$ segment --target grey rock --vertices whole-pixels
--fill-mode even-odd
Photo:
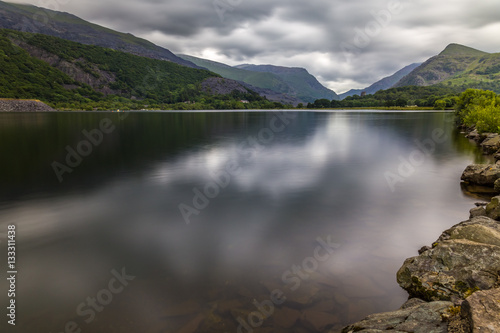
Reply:
[[[444,232],[434,245],[432,249],[423,253],[419,256],[407,259],[397,274],[398,283],[413,297],[421,298],[428,301],[439,300],[453,300],[464,299],[472,292],[476,290],[487,290],[495,287],[498,283],[500,268],[500,224],[496,221],[486,217],[476,217],[470,220],[461,223]]]
[[[486,209],[483,207],[477,207],[470,210],[470,218],[472,218],[482,216],[487,216]]]
[[[36,112],[55,111],[52,108],[40,101],[36,100],[18,100],[4,99],[0,99],[0,112]]]
[[[401,332],[404,333],[408,332],[421,333],[447,333],[448,323],[446,319],[447,315],[453,304],[452,302],[438,301],[429,303],[419,300],[410,300],[410,303],[407,302],[403,307],[396,311],[371,315],[359,322],[344,328],[341,332],[344,333],[358,332],[369,333],[377,333],[388,332],[397,333]]]
[[[499,220],[500,218],[500,196],[497,196],[493,198],[492,197],[491,201],[486,207],[485,211],[487,216],[495,220]]]
[[[492,154],[496,152],[500,147],[500,136],[497,134],[495,134],[491,133],[493,134],[488,134],[486,138],[481,144],[482,149],[485,154]]]
[[[402,305],[400,309],[406,309],[420,305],[425,304],[426,302],[418,298],[412,298],[410,299]]]
[[[481,137],[481,136],[475,128],[474,130],[470,132],[470,133],[466,135],[466,137],[477,142],[479,142]]]
[[[470,184],[488,186],[493,187],[496,180],[500,178],[500,166],[493,164],[475,164],[467,166],[461,177],[462,180]]]
[[[500,150],[498,151],[494,154],[494,158],[497,163],[500,159]]]
[[[500,332],[500,289],[491,289],[493,290],[482,291],[474,293],[473,295],[466,299],[462,305],[462,316],[467,319],[471,326],[473,333],[496,333]]]
[[[500,193],[500,179],[497,179],[494,183],[494,190],[499,193]]]
[[[427,251],[432,249],[432,248],[428,246],[424,246],[418,251],[419,255]]]

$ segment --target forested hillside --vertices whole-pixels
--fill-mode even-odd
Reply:
[[[206,70],[190,68],[171,62],[147,58],[96,46],[85,45],[46,35],[26,33],[2,29],[0,33],[0,98],[32,98],[39,99],[58,109],[175,108],[185,109],[202,108],[222,108],[273,107],[280,106],[263,99],[255,93],[239,85],[227,85],[235,89],[221,93],[219,88],[217,93],[211,91],[211,87],[203,83],[210,78],[220,78],[219,75]],[[213,80],[208,82],[220,84]],[[245,104],[241,100],[250,102]]]

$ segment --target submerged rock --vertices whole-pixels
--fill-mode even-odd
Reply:
[[[428,303],[418,299],[411,299],[396,311],[371,315],[361,321],[346,327],[340,332],[345,333],[351,333],[355,332],[372,333],[384,332],[401,333],[409,332],[420,333],[447,333],[448,329],[448,324],[447,317],[451,308],[453,307],[453,302],[439,301]]]
[[[419,256],[407,259],[397,274],[398,283],[413,297],[421,298],[428,301],[441,300],[453,300],[464,299],[476,290],[487,290],[496,287],[499,281],[500,263],[500,224],[496,221],[487,217],[477,217],[461,223],[444,232],[434,245],[432,249],[424,252]]]

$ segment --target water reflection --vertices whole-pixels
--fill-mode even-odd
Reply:
[[[123,121],[110,114],[58,114],[36,115],[36,121],[29,120],[32,115],[2,115],[0,151],[13,157],[2,168],[3,182],[0,222],[3,230],[11,223],[18,225],[19,259],[22,264],[18,297],[23,316],[18,320],[21,331],[62,331],[66,322],[73,319],[84,331],[99,332],[179,332],[234,332],[256,307],[253,303],[269,300],[273,290],[282,290],[287,299],[259,328],[263,331],[324,331],[358,319],[372,312],[393,310],[402,304],[406,296],[395,283],[395,274],[405,258],[416,254],[417,249],[434,241],[442,231],[466,218],[473,201],[460,192],[459,176],[467,164],[481,157],[440,113],[306,113],[299,113],[283,132],[250,154],[241,144],[269,125],[273,115],[268,113],[186,113],[132,114]],[[117,125],[117,130],[60,185],[49,164],[59,157],[65,146],[79,141],[82,129],[90,129],[104,117],[110,117]],[[136,278],[89,324],[76,311],[77,306],[107,286],[114,270],[123,268]],[[431,138],[434,129],[442,129],[448,138],[392,191],[384,175],[388,171],[398,173],[398,164],[419,146],[415,142]],[[231,175],[227,185],[186,225],[179,208],[180,203],[193,205],[194,189],[201,190],[223,172],[230,161],[237,161],[240,172]],[[326,260],[310,264],[318,245],[318,238],[339,244]],[[294,275],[284,279],[282,275],[295,267],[303,267],[305,262],[309,272]],[[9,144],[22,139],[24,143],[14,152]],[[298,276],[301,284],[292,291]]]

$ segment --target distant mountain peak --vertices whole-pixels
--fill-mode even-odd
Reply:
[[[367,94],[373,94],[380,90],[383,90],[391,88],[400,80],[405,76],[412,72],[416,68],[422,64],[420,63],[414,63],[409,65],[398,71],[392,75],[384,78],[374,83],[370,86],[362,89],[352,89],[344,93],[339,95],[340,99],[343,99],[349,96],[360,95],[364,92]]]
[[[453,55],[451,56],[458,55],[480,56],[488,54],[488,53],[469,47],[462,45],[454,43],[450,43],[439,55],[447,55],[445,56]]]
[[[448,81],[450,85],[457,85],[461,87],[472,87],[475,83],[483,81],[486,84],[491,81],[496,81],[497,79],[488,75],[492,74],[496,74],[500,71],[496,68],[498,56],[463,45],[452,43],[445,48],[441,53],[429,59],[413,71],[398,82],[394,87],[412,86],[429,86]]]
[[[290,67],[280,66],[268,64],[261,65],[247,64],[243,64],[239,65],[233,67],[235,68],[242,69],[259,72],[268,72],[272,73],[279,74],[287,72],[290,73],[294,72],[297,73],[305,73],[309,74],[309,73],[306,68],[298,67]]]

